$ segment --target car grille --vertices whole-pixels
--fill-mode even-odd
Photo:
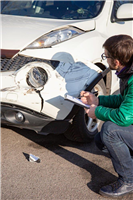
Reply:
[[[18,55],[13,58],[9,59],[5,58],[6,59],[1,59],[1,71],[15,71],[19,69],[25,65],[26,64],[30,62],[38,61],[40,62],[44,62],[50,65],[52,65],[50,66],[54,69],[58,66],[59,62],[57,61],[51,61],[38,58],[32,57],[27,57],[19,55]]]

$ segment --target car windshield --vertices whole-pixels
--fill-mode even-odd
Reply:
[[[31,17],[48,18],[57,19],[70,20],[87,19],[91,19],[97,16],[101,11],[103,7],[105,1],[57,1],[35,1],[31,0],[33,1],[1,1],[1,14],[14,15]]]

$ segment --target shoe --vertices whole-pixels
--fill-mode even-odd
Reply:
[[[121,181],[123,180],[118,179],[117,181],[109,185],[102,187],[99,192],[102,196],[116,198],[120,196],[121,196],[125,195],[129,193],[133,193],[133,183],[128,183]]]

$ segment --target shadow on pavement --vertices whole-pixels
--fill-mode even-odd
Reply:
[[[89,153],[99,155],[103,155],[107,157],[109,157],[109,156],[103,153],[99,150],[98,150],[93,141],[90,143],[80,143],[69,141],[68,138],[67,140],[63,134],[59,135],[54,135],[50,134],[46,136],[40,135],[39,135],[33,131],[29,130],[14,128],[15,127],[10,127],[10,129],[32,141],[33,143],[29,143],[29,146],[35,146],[34,142],[35,143],[53,152],[66,160],[79,167],[85,170],[91,174],[91,180],[87,185],[93,192],[98,193],[99,190],[102,186],[114,181],[118,178],[109,172],[90,161],[89,162],[89,157],[88,155],[88,159],[86,159],[75,153],[68,150],[62,147],[68,146],[69,147],[73,147]],[[28,154],[23,153],[27,160],[27,158]],[[3,128],[8,128],[4,126],[3,126]]]

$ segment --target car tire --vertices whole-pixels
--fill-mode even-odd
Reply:
[[[94,120],[88,117],[84,110],[84,108],[80,108],[78,112],[75,117],[74,117],[70,127],[69,128],[64,134],[66,138],[72,141],[83,142],[91,142],[94,138],[98,131],[101,127],[103,123],[102,121],[98,120],[99,119]],[[105,84],[103,80],[99,80],[101,81],[96,85],[92,91],[98,91],[98,94],[101,95],[106,95],[106,89]]]

